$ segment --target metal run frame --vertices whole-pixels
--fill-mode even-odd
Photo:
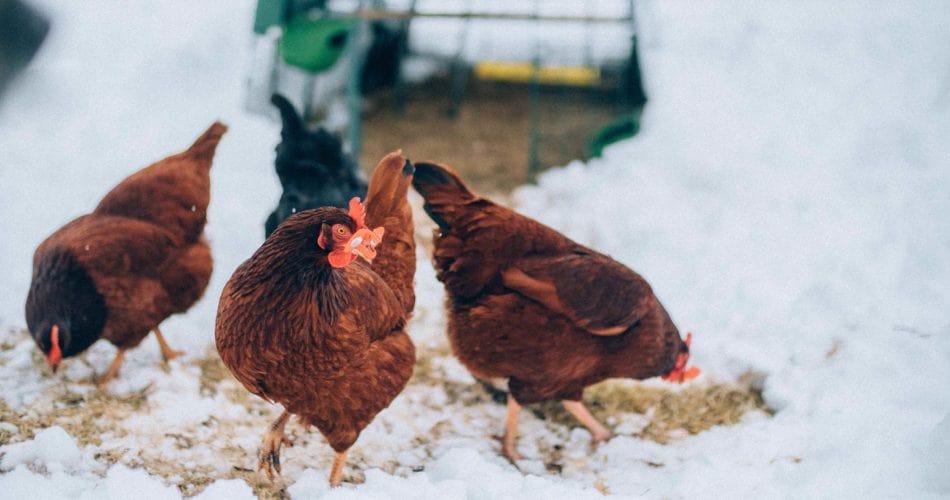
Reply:
[[[327,10],[326,14],[331,17],[356,20],[349,36],[347,55],[350,61],[350,73],[347,88],[348,137],[351,151],[356,157],[360,156],[362,148],[362,130],[360,72],[363,65],[363,56],[356,42],[367,32],[367,23],[380,20],[403,20],[408,34],[410,21],[419,18],[457,19],[466,23],[476,19],[495,20],[523,20],[551,22],[582,22],[587,24],[606,23],[631,23],[632,50],[635,51],[638,33],[635,14],[635,0],[630,0],[627,15],[618,17],[587,15],[539,15],[539,0],[534,0],[535,14],[511,14],[473,11],[453,13],[447,12],[420,12],[416,10],[416,0],[412,1],[408,10],[394,11],[367,7],[367,0],[359,0],[355,12]],[[534,56],[531,62],[533,70],[529,88],[531,135],[529,145],[529,174],[533,179],[540,168],[538,156],[540,139],[539,128],[541,52],[540,43],[535,43]],[[464,95],[465,77],[468,67],[461,56],[467,39],[468,28],[461,30],[459,48],[454,57],[451,65],[452,77],[452,113],[456,113]],[[405,86],[398,73],[394,93],[397,109],[402,109]],[[591,59],[590,44],[588,40],[585,57],[588,63]],[[401,58],[408,50],[408,40],[400,48]]]

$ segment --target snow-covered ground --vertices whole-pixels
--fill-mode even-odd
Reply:
[[[663,444],[636,438],[636,421],[611,422],[620,435],[591,452],[586,431],[549,424],[524,411],[520,449],[527,457],[520,473],[505,462],[488,435],[500,430],[504,407],[453,396],[453,389],[473,382],[452,357],[433,355],[429,371],[436,384],[413,384],[368,427],[352,450],[347,484],[331,492],[325,484],[332,454],[319,435],[291,425],[296,447],[284,450],[284,480],[293,498],[596,498],[605,493],[627,498],[816,497],[933,497],[950,495],[950,195],[950,9],[945,2],[676,2],[658,0],[638,2],[643,66],[651,99],[639,137],[606,150],[604,158],[547,172],[537,186],[520,188],[513,197],[515,207],[625,262],[648,278],[682,330],[695,332],[693,361],[705,371],[697,383],[733,380],[749,370],[765,374],[764,395],[775,416],[749,412],[743,421]],[[275,408],[235,396],[241,389],[226,379],[206,391],[216,298],[232,270],[261,243],[264,219],[280,193],[271,169],[277,126],[242,112],[242,83],[247,70],[252,1],[64,2],[37,2],[53,16],[53,30],[39,57],[0,104],[0,185],[2,189],[0,323],[0,403],[45,424],[31,438],[0,447],[0,498],[179,498],[179,475],[155,467],[164,460],[207,479],[201,498],[252,498],[254,451]],[[217,264],[211,287],[197,307],[163,326],[171,344],[190,353],[163,371],[154,340],[131,352],[120,376],[107,391],[122,400],[93,422],[101,434],[95,441],[66,432],[76,422],[42,419],[47,409],[63,416],[71,403],[92,404],[105,396],[74,382],[107,365],[115,350],[104,342],[93,346],[86,361],[68,360],[55,378],[33,364],[34,344],[21,333],[32,251],[53,229],[89,210],[108,189],[134,170],[185,147],[215,118],[231,125],[216,156],[208,230]],[[424,259],[417,275],[418,305],[410,333],[422,349],[436,354],[445,350],[441,287]],[[546,470],[545,460],[556,445],[564,445],[561,473]],[[0,422],[0,433],[19,437],[18,422]],[[405,151],[412,158],[426,157],[426,151]]]

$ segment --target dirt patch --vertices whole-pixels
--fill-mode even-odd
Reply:
[[[391,90],[372,95],[363,122],[363,168],[370,171],[380,157],[397,148],[402,148],[407,156],[415,160],[431,160],[452,165],[479,191],[485,193],[506,192],[530,180],[530,154],[532,135],[532,118],[530,85],[469,80],[458,114],[452,114],[451,85],[449,78],[441,77],[407,88],[403,112],[398,111]],[[615,94],[603,90],[562,87],[542,87],[537,99],[536,118],[538,124],[537,165],[542,169],[588,157],[587,144],[593,134],[629,110],[620,105]]]
[[[733,425],[739,423],[746,413],[759,412],[771,416],[775,412],[767,406],[762,396],[763,375],[748,371],[736,381],[695,383],[679,388],[648,385],[632,380],[609,380],[589,387],[585,392],[585,402],[593,414],[602,422],[623,420],[623,415],[636,414],[644,416],[648,422],[637,436],[664,444],[676,438],[697,434],[719,425]],[[411,385],[437,385],[445,391],[448,405],[460,404],[467,408],[492,402],[504,406],[507,393],[487,383],[464,383],[448,380],[433,362],[433,358],[451,356],[448,352],[436,351],[419,353]],[[527,406],[537,417],[568,429],[583,427],[558,401]],[[556,456],[559,450],[550,450],[547,455]]]
[[[84,393],[73,392],[68,390],[41,411],[36,404],[20,410],[11,408],[0,399],[0,421],[11,423],[17,427],[17,432],[0,430],[0,445],[16,442],[32,438],[37,431],[56,425],[63,427],[69,434],[75,437],[80,446],[94,445],[98,447],[102,442],[102,435],[107,432],[116,437],[122,437],[125,433],[115,427],[114,422],[128,417],[138,412],[143,411],[147,404],[149,388],[147,387],[141,391],[127,394],[115,395],[101,389],[92,389]]]
[[[647,386],[631,381],[606,381],[588,388],[585,394],[585,400],[594,416],[603,421],[625,414],[643,414],[649,421],[637,436],[664,444],[675,438],[700,433],[718,425],[733,425],[739,423],[746,413],[757,411],[770,416],[775,412],[764,403],[761,391],[763,376],[749,372],[733,382],[719,382],[695,383],[678,390],[663,387]],[[531,407],[537,416],[573,428],[582,425],[557,402],[549,402]]]
[[[200,368],[200,391],[201,395],[208,397],[214,396],[218,391],[218,386],[222,380],[231,376],[219,357],[215,353],[199,360],[195,363]]]
[[[256,471],[256,443],[274,409],[247,392],[228,372],[212,349],[202,357],[171,369],[191,369],[201,378],[197,389],[203,397],[225,397],[247,411],[212,413],[199,423],[180,426],[160,426],[144,433],[139,425],[126,430],[124,420],[153,411],[161,398],[149,386],[139,391],[119,395],[75,383],[46,385],[39,400],[22,408],[12,408],[0,399],[0,420],[14,425],[0,427],[0,445],[31,439],[38,430],[59,424],[84,448],[95,447],[95,460],[104,466],[120,462],[161,477],[188,496],[198,494],[217,479],[239,479],[247,483],[259,498],[287,498],[287,480],[269,481]],[[588,388],[585,399],[593,414],[603,422],[639,420],[646,423],[637,436],[663,443],[719,425],[736,424],[746,412],[770,412],[760,397],[761,377],[750,373],[734,382],[694,384],[678,389],[623,380],[608,381]],[[457,429],[458,421],[449,416],[500,414],[491,397],[478,383],[450,376],[450,352],[445,348],[420,348],[413,377],[402,398],[411,398],[414,409],[434,424],[407,440],[402,449],[422,452],[417,462],[398,463],[398,451],[375,449],[368,443],[353,448],[344,478],[350,485],[365,481],[365,470],[376,467],[393,474],[404,474],[407,466],[421,471],[442,439],[486,439],[478,429]],[[545,420],[549,432],[536,436],[536,444],[549,474],[560,475],[563,469],[579,467],[566,457],[563,440],[569,430],[580,425],[558,402],[530,407],[534,414]],[[294,423],[287,429],[298,451],[286,453],[286,463],[299,469],[301,464],[327,473],[329,452],[316,430],[307,430]],[[132,431],[138,445],[128,449],[126,439]],[[44,368],[41,355],[32,360],[37,370]],[[398,419],[375,425],[401,425]],[[500,419],[484,430],[500,428]],[[2,346],[6,350],[16,346],[9,341]],[[19,342],[31,342],[24,333]],[[598,489],[607,490],[602,481]]]
[[[465,383],[449,379],[441,368],[436,367],[434,360],[438,358],[451,357],[451,352],[435,349],[418,349],[417,358],[412,378],[408,381],[410,385],[437,386],[446,393],[446,403],[451,405],[458,404],[468,407],[486,403],[492,400],[492,396],[477,384]]]
[[[151,384],[138,391],[118,395],[90,384],[62,384],[49,387],[37,401],[23,408],[13,408],[0,398],[0,421],[15,425],[18,431],[0,429],[0,445],[31,439],[37,431],[55,425],[63,427],[82,446],[101,445],[103,433],[110,433],[115,437],[121,437],[123,433],[114,428],[114,422],[146,410]],[[8,331],[7,338],[0,346],[0,350],[5,351],[13,349],[18,341],[32,342],[27,331]],[[43,355],[35,349],[31,356],[32,363],[37,371],[46,369]]]

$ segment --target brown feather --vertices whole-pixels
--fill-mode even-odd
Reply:
[[[209,170],[215,149],[226,127],[216,122],[188,150],[155,163],[131,175],[107,193],[93,212],[75,219],[49,236],[35,251],[33,263],[33,280],[27,302],[27,319],[34,336],[40,338],[51,323],[77,326],[69,334],[73,341],[86,347],[102,336],[122,349],[136,346],[169,315],[186,311],[201,297],[210,279],[212,264],[210,249],[203,235],[210,194]],[[88,324],[99,324],[82,315],[96,314],[83,311],[89,301],[104,303],[105,322],[98,327],[82,328]],[[94,291],[70,278],[68,270],[78,268],[91,281]],[[76,268],[62,267],[63,255]],[[69,305],[77,301],[84,306]],[[53,268],[67,271],[52,272]]]
[[[384,226],[385,236],[371,265],[358,260],[342,268],[332,268],[327,261],[328,250],[316,244],[324,225],[343,224],[356,231],[355,223],[344,210],[329,207],[303,211],[285,220],[253,255],[235,271],[221,295],[216,322],[216,346],[226,366],[248,390],[268,400],[279,403],[305,423],[319,428],[335,451],[347,450],[379,411],[387,407],[409,381],[414,361],[414,346],[404,330],[414,301],[412,286],[415,264],[412,222],[405,195],[411,180],[411,169],[404,171],[406,160],[397,152],[382,159],[371,180],[366,205],[368,227]]]
[[[413,184],[425,200],[425,210],[439,226],[434,239],[433,259],[438,279],[446,285],[449,318],[448,333],[454,353],[471,372],[481,378],[508,377],[511,393],[522,404],[554,399],[579,400],[585,386],[613,377],[644,379],[669,372],[684,345],[673,322],[642,277],[611,258],[576,243],[550,228],[471,192],[449,166],[419,162]]]

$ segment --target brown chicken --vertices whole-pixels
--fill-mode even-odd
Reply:
[[[235,271],[222,293],[216,323],[216,346],[225,365],[249,391],[269,401],[281,404],[285,409],[264,435],[257,466],[271,478],[281,470],[279,457],[282,444],[290,444],[283,431],[290,414],[297,415],[305,426],[317,426],[336,453],[329,481],[334,487],[340,482],[347,452],[366,425],[401,392],[413,372],[414,346],[404,329],[414,305],[415,250],[411,212],[406,197],[413,173],[412,164],[397,151],[385,157],[376,168],[369,185],[365,210],[357,198],[351,199],[349,212],[333,207],[305,210],[285,219],[255,253]]]
[[[698,375],[698,368],[685,369],[689,354],[689,338],[683,342],[670,317],[642,277],[609,257],[574,242],[549,227],[472,193],[449,166],[427,163],[417,164],[413,185],[425,200],[424,209],[439,226],[434,235],[434,263],[438,279],[445,284],[449,314],[447,331],[454,354],[477,378],[508,378],[508,413],[502,451],[513,463],[520,458],[515,448],[519,405],[559,399],[566,409],[591,431],[594,441],[608,440],[612,434],[592,416],[581,401],[584,387],[612,377],[644,379],[660,375],[680,382]]]
[[[166,362],[181,354],[168,346],[157,326],[170,315],[187,311],[202,295],[208,284],[212,270],[211,251],[203,234],[210,197],[210,170],[217,145],[227,128],[217,121],[187,150],[149,166],[128,177],[106,195],[92,213],[77,218],[55,232],[39,245],[34,254],[32,282],[26,303],[26,318],[29,330],[55,373],[63,357],[78,355],[100,338],[106,338],[118,348],[117,355],[106,373],[96,382],[103,385],[117,374],[126,350],[137,346],[150,331],[154,331]]]

